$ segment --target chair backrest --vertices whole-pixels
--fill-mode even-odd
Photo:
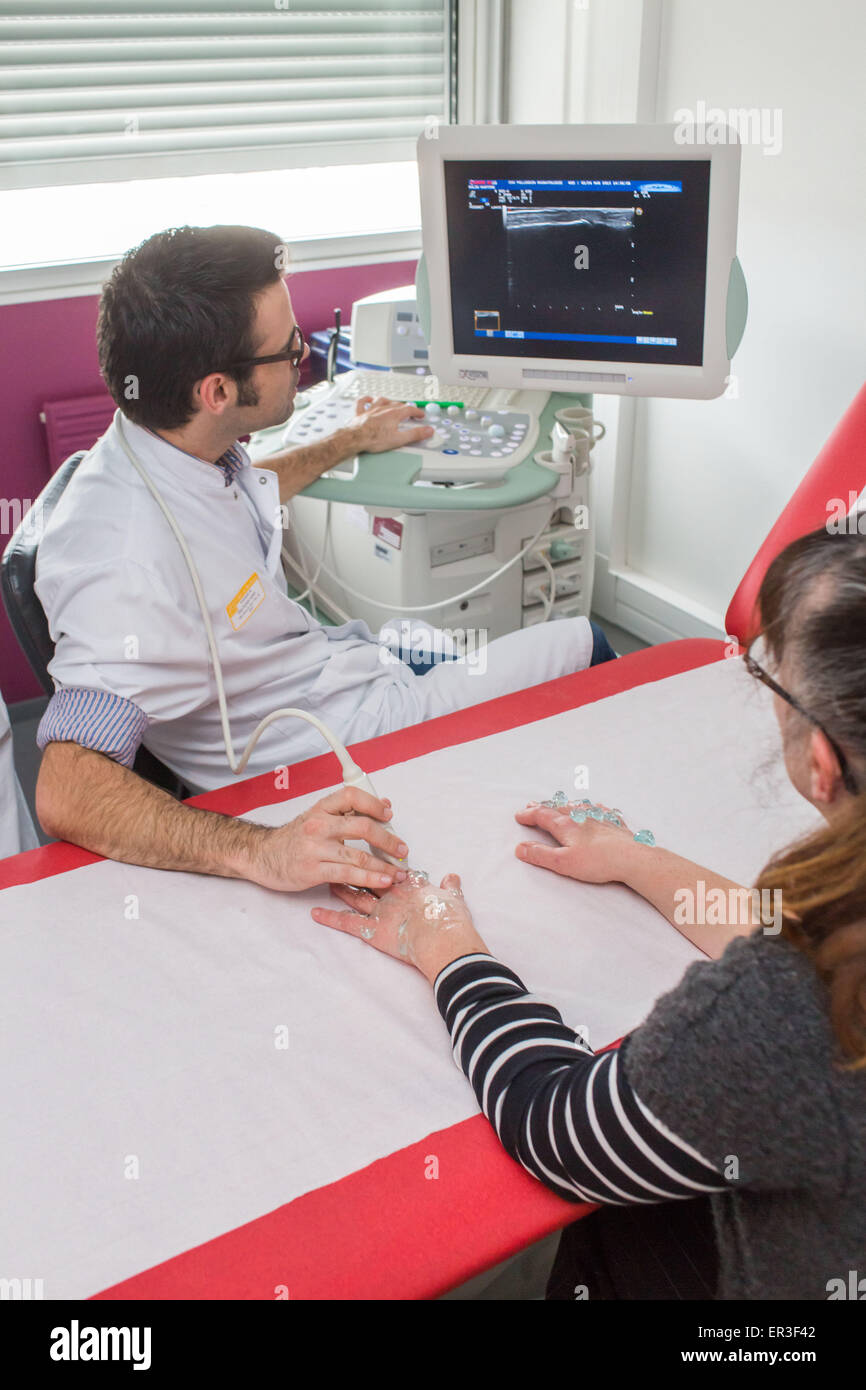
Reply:
[[[65,489],[87,451],[82,450],[73,454],[61,464],[12,535],[0,562],[0,589],[12,629],[34,673],[47,693],[53,695],[55,686],[47,668],[54,655],[54,646],[45,614],[34,587],[37,553],[47,525]],[[142,745],[137,753],[133,769],[140,775],[179,798],[190,793],[178,777]]]
[[[34,586],[37,552],[49,520],[71,478],[87,451],[81,450],[68,458],[57,470],[12,535],[0,562],[0,587],[6,612],[15,635],[34,673],[45,691],[53,695],[54,687],[47,668],[54,654],[54,646],[44,611],[36,595]]]
[[[731,600],[726,616],[726,632],[745,646],[758,628],[757,599],[761,584],[772,561],[793,541],[827,524],[832,499],[843,501],[847,512],[852,495],[858,498],[866,486],[866,385],[858,393],[763,542]]]

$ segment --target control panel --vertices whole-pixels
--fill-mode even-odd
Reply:
[[[408,420],[400,428],[408,432],[425,422],[435,430],[427,439],[408,443],[400,450],[417,454],[421,460],[420,479],[435,482],[498,481],[532,452],[538,437],[538,418],[536,412],[498,405],[471,405],[461,400],[423,401],[412,402],[424,411],[424,419]],[[291,447],[315,442],[357,420],[356,391],[352,389],[351,372],[338,377],[329,395],[319,397],[293,416],[283,436],[283,447]],[[509,398],[523,393],[509,392],[487,392],[486,398]]]

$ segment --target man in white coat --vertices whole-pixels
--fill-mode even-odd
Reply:
[[[356,420],[327,438],[252,464],[238,438],[286,420],[292,413],[301,363],[308,354],[283,275],[285,247],[272,233],[247,227],[179,228],[152,237],[125,257],[104,288],[97,331],[101,371],[119,410],[113,423],[81,463],[47,526],[38,553],[36,587],[57,648],[50,669],[56,689],[37,736],[44,753],[37,790],[37,813],[46,832],[122,861],[244,878],[289,891],[329,881],[382,889],[402,873],[393,864],[346,841],[363,841],[400,859],[405,849],[387,829],[388,806],[358,789],[342,789],[285,827],[267,828],[186,806],[131,771],[141,743],[198,792],[231,780],[206,632],[187,562],[171,525],[133,460],[137,460],[176,520],[198,571],[220,658],[235,750],[241,750],[260,719],[277,708],[297,705],[322,718],[346,745],[577,670],[613,655],[599,630],[582,618],[532,627],[488,644],[482,676],[465,660],[445,661],[423,675],[392,655],[362,621],[325,628],[289,597],[281,567],[282,504],[338,462],[362,452],[380,452],[430,437],[422,409],[381,399],[359,400]],[[245,774],[277,770],[324,750],[320,734],[303,721],[276,720],[259,740]]]

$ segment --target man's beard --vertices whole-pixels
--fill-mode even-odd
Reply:
[[[259,403],[259,396],[253,384],[252,379],[237,383],[237,405],[241,407],[256,407]]]
[[[257,408],[260,403],[260,397],[253,384],[252,379],[237,383],[237,407]],[[294,414],[294,401],[295,391],[293,390],[286,402],[283,413],[272,424],[279,424],[289,419]]]

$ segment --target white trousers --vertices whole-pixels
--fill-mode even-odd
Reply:
[[[408,671],[409,678],[390,684],[385,692],[376,692],[375,707],[366,701],[344,729],[345,740],[355,742],[459,710],[587,668],[592,661],[593,635],[587,617],[551,621],[509,633],[481,647],[469,641],[459,659],[438,661],[428,673],[418,675]],[[430,630],[433,653],[447,649],[447,643],[436,646],[438,630],[413,619],[410,625],[414,643],[422,644],[416,634],[423,628]],[[401,632],[401,620],[393,617],[382,629]]]

